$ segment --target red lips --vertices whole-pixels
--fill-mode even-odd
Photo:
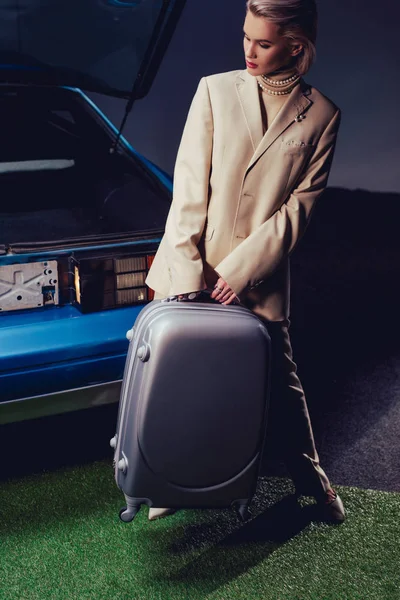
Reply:
[[[257,68],[257,65],[246,60],[246,63],[249,68]]]

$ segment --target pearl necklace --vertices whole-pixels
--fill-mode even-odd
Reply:
[[[295,74],[286,79],[282,80],[275,80],[268,78],[265,74],[261,75],[261,81],[257,76],[257,81],[259,85],[262,90],[270,95],[286,95],[290,93],[297,84],[301,77],[299,74]],[[277,87],[286,86],[286,89],[271,89],[267,86]]]
[[[261,76],[263,80],[271,85],[276,86],[284,85],[293,81],[299,78],[300,77],[297,73],[288,78],[283,80],[274,80],[269,78],[264,74],[261,75]]]

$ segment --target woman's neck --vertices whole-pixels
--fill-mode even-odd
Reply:
[[[285,65],[274,71],[265,73],[263,74],[270,79],[278,81],[281,81],[290,77],[298,74],[296,66],[292,65]]]
[[[260,87],[267,95],[288,95],[294,87],[299,83],[301,77],[298,72],[296,67],[292,65],[286,65],[272,72],[266,73],[261,76],[257,76],[257,80]]]

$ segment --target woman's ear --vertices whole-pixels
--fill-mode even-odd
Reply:
[[[291,52],[291,56],[297,56],[303,49],[303,45],[301,44],[293,44],[291,47],[290,54]]]

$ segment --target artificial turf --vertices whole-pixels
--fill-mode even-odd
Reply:
[[[288,478],[262,477],[252,504],[253,518],[243,525],[232,510],[183,510],[165,519],[148,522],[148,507],[143,507],[133,522],[127,525],[119,521],[118,512],[124,502],[122,493],[116,487],[110,462],[102,461],[90,465],[34,475],[0,484],[0,600],[233,600],[400,600],[400,494],[337,486],[347,510],[347,519],[343,525],[329,525],[316,520],[315,505],[312,498],[301,498],[297,511],[290,498],[293,488]]]

